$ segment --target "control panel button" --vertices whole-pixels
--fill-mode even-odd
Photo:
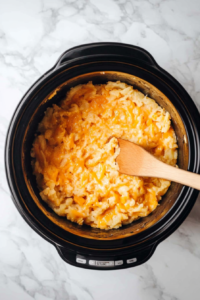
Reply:
[[[114,261],[103,261],[89,260],[89,265],[97,266],[102,267],[107,267],[114,266]]]
[[[78,256],[76,256],[76,261],[77,263],[86,264],[86,259],[82,257]]]
[[[89,265],[96,265],[96,261],[94,260],[89,260]]]
[[[117,260],[119,261],[115,261],[115,266],[123,265],[123,260]]]
[[[137,261],[137,258],[130,258],[132,259],[127,259],[127,264],[129,264],[133,263]]]

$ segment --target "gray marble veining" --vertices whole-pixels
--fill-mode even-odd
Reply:
[[[64,263],[57,253],[56,249],[35,233],[23,220],[12,203],[4,172],[4,147],[7,128],[14,110],[22,96],[34,81],[46,71],[53,66],[60,54],[67,49],[78,44],[102,41],[112,41],[128,43],[140,46],[148,50],[152,54],[159,64],[175,77],[185,88],[200,109],[200,0],[99,0],[5,0],[0,0],[0,160],[0,299],[5,300],[17,299],[24,300],[48,300],[53,299],[62,300],[111,300],[131,299],[144,300],[200,300],[200,287],[199,283],[200,271],[200,197],[189,216],[178,230],[166,240],[160,244],[152,258],[142,266],[120,271],[99,272],[79,269]]]

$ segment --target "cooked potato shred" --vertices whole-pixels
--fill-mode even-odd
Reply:
[[[120,174],[116,160],[120,150],[118,145],[117,138],[122,138],[133,142],[143,147],[157,158],[166,163],[175,166],[177,159],[177,145],[175,133],[171,125],[170,115],[154,101],[129,85],[118,81],[100,85],[93,85],[92,82],[72,88],[61,103],[48,108],[43,119],[38,127],[38,134],[34,141],[31,153],[33,169],[40,191],[41,198],[53,209],[55,213],[81,225],[84,223],[90,226],[106,230],[119,227],[132,222],[138,218],[146,216],[156,209],[159,201],[169,188],[171,182],[163,179],[136,177]]]

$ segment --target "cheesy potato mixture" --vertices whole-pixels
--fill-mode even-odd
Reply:
[[[116,159],[120,151],[117,138],[129,140],[143,147],[157,158],[166,163],[175,166],[177,159],[177,146],[175,133],[171,125],[170,115],[154,101],[129,85],[118,81],[100,85],[93,85],[92,82],[72,88],[61,103],[48,108],[43,119],[38,128],[38,134],[34,141],[31,153],[33,166],[42,199],[53,209],[55,213],[81,225],[84,223],[94,227],[106,230],[119,227],[132,222],[138,218],[146,216],[156,209],[159,201],[166,192],[170,185],[170,181],[162,179],[136,177],[119,174]]]

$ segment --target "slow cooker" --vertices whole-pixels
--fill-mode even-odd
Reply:
[[[169,74],[159,66],[151,55],[143,49],[135,46],[117,43],[95,43],[75,47],[63,53],[53,68],[36,81],[23,97],[15,111],[8,130],[5,151],[5,163],[8,183],[11,191],[13,201],[21,215],[32,228],[45,239],[54,245],[62,258],[69,264],[88,269],[109,270],[126,268],[136,266],[145,262],[151,257],[159,243],[165,239],[178,228],[190,212],[198,196],[198,191],[186,186],[176,183],[172,183],[168,191],[164,196],[156,210],[146,217],[139,219],[131,224],[107,231],[93,228],[86,225],[81,226],[57,215],[41,200],[34,176],[32,172],[30,152],[38,124],[42,120],[45,110],[54,103],[58,103],[66,94],[71,87],[90,81],[94,83],[105,83],[109,80],[114,81],[119,80],[131,85],[150,97],[167,110],[171,115],[173,127],[176,133],[178,144],[178,166],[183,169],[200,174],[200,116],[194,103],[183,87]]]

